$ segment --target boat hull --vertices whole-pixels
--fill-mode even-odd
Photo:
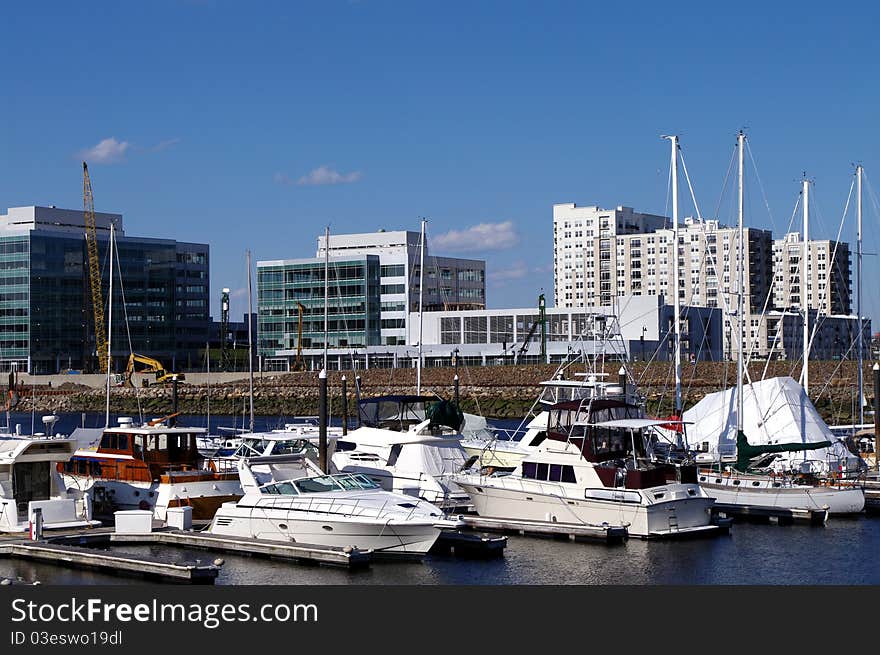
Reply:
[[[708,496],[713,497],[718,504],[800,510],[816,510],[827,509],[830,515],[841,515],[856,514],[863,511],[865,504],[865,493],[860,487],[841,488],[797,485],[780,487],[764,484],[753,487],[749,478],[740,479],[740,485],[734,485],[733,480],[721,478],[723,483],[714,483],[712,476],[700,475],[700,485]]]
[[[595,490],[608,498],[571,497],[545,488],[529,488],[527,484],[514,488],[497,485],[489,478],[469,482],[458,478],[458,483],[469,493],[478,514],[492,518],[570,523],[589,525],[625,525],[630,536],[644,538],[670,536],[680,533],[704,529],[711,525],[711,508],[714,502],[703,495],[689,495],[686,488],[692,485],[674,485],[647,490],[648,493],[665,493],[670,500],[646,503],[641,491],[619,490],[619,499],[614,499],[615,489]],[[593,491],[588,489],[585,495]]]
[[[225,505],[218,511],[209,531],[213,534],[235,537],[243,537],[287,543],[300,543],[333,547],[352,547],[360,549],[371,549],[378,554],[393,556],[421,556],[428,552],[439,536],[441,529],[433,522],[403,522],[372,520],[362,520],[355,517],[337,517],[329,514],[315,513],[305,518],[299,518],[292,512],[263,512],[258,509]]]

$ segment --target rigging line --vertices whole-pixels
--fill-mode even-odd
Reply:
[[[782,314],[777,325],[777,330],[774,336],[774,341],[771,350],[771,355],[775,350],[780,334],[784,329],[788,306],[783,304]],[[797,214],[800,203],[801,195],[798,194],[790,219],[786,233],[790,232]],[[762,374],[761,380],[766,379],[770,361],[770,357],[768,354]],[[772,286],[768,297],[774,293]],[[762,314],[766,312],[766,306]],[[773,282],[775,287],[775,279]]]
[[[764,203],[770,218],[772,228],[775,230],[776,228],[775,220],[772,212],[759,174],[756,160],[751,150],[748,140],[746,140],[746,151],[753,166],[753,168]]]
[[[851,183],[850,191],[844,209],[844,213],[840,221],[830,264],[831,268],[830,274],[833,274],[836,261],[838,266],[840,266],[837,256],[837,251],[839,246],[843,228],[854,188],[855,182],[854,178]],[[821,315],[819,309],[817,309],[817,318],[809,339],[807,349],[807,355],[810,352],[820,323],[825,323],[825,315]],[[809,244],[804,243],[804,256],[807,256],[807,252]],[[831,281],[830,276],[826,280],[826,293],[828,293],[828,286]],[[821,301],[825,297],[817,295],[817,299]],[[805,306],[804,311],[809,311]],[[842,277],[842,271],[838,270]],[[829,313],[831,309],[829,301]],[[820,308],[822,303],[818,303]],[[806,284],[805,280],[802,284]]]
[[[117,244],[117,269],[119,277],[119,287],[122,300],[124,320],[129,348],[130,354],[134,354],[131,335],[129,319],[127,311],[127,305],[125,301],[124,287],[123,283],[121,267],[121,259],[118,255],[118,242]],[[136,400],[140,422],[143,423],[144,418],[139,389],[134,384]],[[112,274],[112,260],[111,262],[111,276]]]
[[[856,346],[857,340],[857,334],[850,339],[849,347],[838,362],[831,374],[826,379],[824,384],[817,397],[821,398],[830,385],[832,380],[839,369],[841,368],[844,361],[848,361],[850,355]],[[830,398],[830,391],[829,396]]]

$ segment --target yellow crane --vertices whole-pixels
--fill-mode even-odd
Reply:
[[[294,365],[294,370],[299,371],[304,369],[304,363],[302,357],[302,338],[303,328],[304,306],[301,302],[297,302],[298,310],[298,325],[297,348],[297,353]]]
[[[101,276],[96,233],[96,224],[93,195],[87,163],[83,160],[83,193],[85,228],[90,283],[93,309],[95,341],[100,373],[105,373],[108,369],[107,336],[104,314],[104,308],[101,284]]]

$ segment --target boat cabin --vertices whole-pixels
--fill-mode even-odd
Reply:
[[[72,475],[139,482],[161,481],[162,477],[182,473],[191,475],[199,473],[203,457],[199,452],[197,440],[207,432],[204,428],[169,427],[161,424],[150,426],[136,426],[122,419],[119,426],[104,430],[100,440],[92,449],[78,451],[63,467],[64,472]]]
[[[432,420],[429,429],[434,433],[440,433],[446,428],[457,431],[461,428],[464,421],[463,415],[454,404],[437,397],[409,395],[389,395],[360,400],[358,404],[358,414],[360,425],[372,428],[401,432],[405,432],[429,419]]]

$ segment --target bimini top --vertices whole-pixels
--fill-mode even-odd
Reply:
[[[412,395],[387,395],[360,400],[358,408],[360,422],[363,426],[406,432],[410,426],[419,424],[429,418],[433,424],[459,429],[464,419],[460,411],[447,401],[437,397]]]

